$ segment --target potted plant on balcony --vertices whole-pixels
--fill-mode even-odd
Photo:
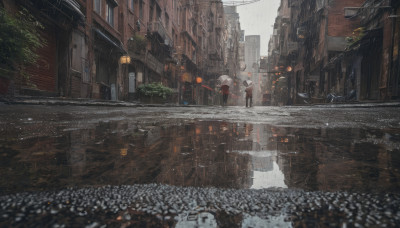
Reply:
[[[140,35],[135,35],[131,37],[130,37],[128,41],[128,51],[132,53],[141,54],[146,48],[147,41],[146,38]]]
[[[152,83],[148,84],[143,84],[138,87],[138,91],[140,100],[145,103],[166,103],[171,95],[174,91],[170,88],[165,86],[160,83]]]

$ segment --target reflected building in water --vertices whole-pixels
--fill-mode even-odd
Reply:
[[[248,156],[250,160],[249,169],[251,174],[248,176],[249,182],[249,186],[246,188],[254,188],[287,187],[284,182],[284,177],[279,165],[278,164],[279,162],[277,154],[276,145],[271,139],[273,135],[270,127],[262,125],[250,124],[239,125],[242,130],[241,141],[237,142],[238,146],[235,151],[244,156]]]
[[[364,192],[375,191],[398,191],[399,185],[396,180],[399,178],[398,167],[399,166],[392,162],[400,160],[393,152],[399,149],[388,148],[389,142],[382,142],[390,136],[389,141],[395,140],[394,135],[375,130],[370,131],[361,129],[309,129],[300,131],[297,129],[286,128],[290,137],[283,150],[279,149],[285,181],[289,188],[297,188],[309,190],[337,191],[342,190],[355,190]],[[291,150],[284,150],[289,147]]]
[[[378,190],[397,191],[400,187],[397,181],[400,177],[399,136],[390,129],[375,130],[353,129],[300,129],[256,124],[190,120],[166,123],[160,126],[147,122],[113,121],[83,124],[78,121],[70,126],[65,126],[61,121],[58,126],[51,125],[43,127],[40,122],[18,125],[24,128],[7,126],[7,134],[2,133],[0,151],[3,156],[0,164],[1,178],[0,190],[2,194],[22,191],[64,188],[68,186],[87,186],[158,183],[180,186],[235,188],[256,188],[283,187],[330,191],[356,189],[362,191]]]

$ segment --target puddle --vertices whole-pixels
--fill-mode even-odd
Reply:
[[[10,125],[0,135],[0,172],[2,173],[0,183],[0,195],[24,191],[58,189],[70,186],[129,185],[134,184],[157,183],[179,186],[211,187],[244,189],[279,188],[296,188],[312,191],[318,190],[329,191],[394,192],[399,191],[400,165],[400,136],[389,129],[378,129],[330,128],[326,129],[275,127],[270,125],[238,123],[230,123],[222,121],[183,121],[160,125],[134,122],[123,119],[97,123],[85,126],[71,126],[64,124],[48,123],[39,136],[33,133],[41,131],[30,124],[25,130],[17,125]]]

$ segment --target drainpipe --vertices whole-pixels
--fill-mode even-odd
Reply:
[[[393,17],[391,23],[392,23],[391,40],[390,54],[389,57],[390,62],[388,66],[388,72],[389,74],[387,82],[387,90],[386,95],[388,100],[392,99],[391,98],[392,91],[392,85],[391,85],[393,73],[393,56],[394,46],[395,20],[397,18]],[[394,8],[392,8],[391,13],[390,15],[394,15]],[[395,0],[392,0],[391,2],[391,6],[393,5]]]

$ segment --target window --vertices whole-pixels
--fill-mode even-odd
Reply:
[[[152,22],[153,22],[154,9],[153,6],[150,6],[149,11],[149,21]]]
[[[183,53],[186,53],[187,49],[186,40],[184,40]]]
[[[82,63],[81,58],[84,58],[85,56],[85,52],[84,50],[85,46],[85,42],[84,37],[82,34],[75,31],[72,34],[72,49],[71,58],[72,56],[71,67],[73,69],[77,72],[82,73]]]
[[[101,15],[101,0],[94,0],[94,8],[95,12],[96,12]]]
[[[167,13],[165,15],[165,27],[168,31],[169,27],[169,17]]]
[[[188,30],[186,28],[186,22],[187,12],[186,8],[183,9],[182,18],[182,26],[184,30]]]
[[[139,3],[139,16],[142,21],[143,19],[143,0],[140,0]]]
[[[204,50],[204,44],[203,39],[200,35],[199,37],[198,40],[199,38],[199,43],[202,50]]]
[[[176,36],[175,31],[176,30],[172,29],[172,37],[173,41],[172,44],[174,45],[177,41],[175,37]]]
[[[197,36],[197,27],[195,23],[192,28],[192,34],[195,36]]]
[[[132,11],[134,12],[134,6],[135,0],[127,0],[128,4],[128,8]]]
[[[89,69],[89,63],[87,59],[83,58],[82,59],[82,82],[86,83],[90,83],[91,81]]]
[[[161,9],[157,4],[156,11],[156,19],[160,21],[161,21]]]
[[[107,2],[106,9],[106,19],[109,24],[113,27],[114,27],[114,5],[113,5],[109,2]]]

